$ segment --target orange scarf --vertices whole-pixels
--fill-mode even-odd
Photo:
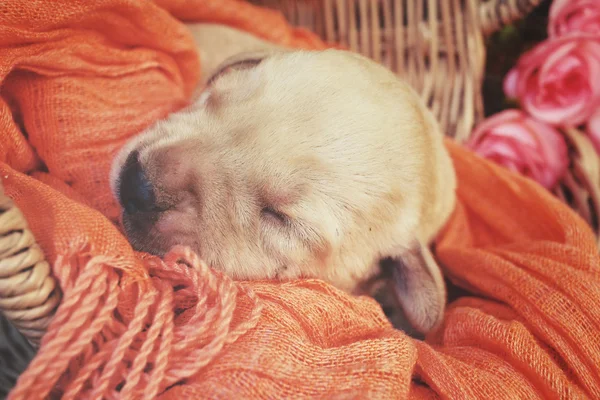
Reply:
[[[134,252],[114,224],[118,210],[107,185],[111,158],[126,140],[156,120],[184,105],[198,81],[200,65],[192,38],[179,20],[229,24],[283,45],[311,48],[327,47],[311,33],[288,26],[280,15],[237,0],[136,1],[132,0],[43,1],[17,0],[0,2],[0,176],[8,194],[23,211],[64,292],[64,298],[36,356],[11,394],[13,399],[40,399],[59,394],[69,399],[98,398],[120,392],[121,398],[238,398],[251,399],[298,398],[356,399],[445,398],[459,399],[572,398],[600,398],[600,256],[590,229],[573,212],[536,184],[489,163],[448,142],[459,178],[457,210],[437,242],[437,253],[450,280],[473,294],[450,303],[443,326],[421,343],[391,328],[377,304],[370,298],[353,298],[319,281],[306,280],[280,284],[271,282],[234,282],[207,267],[184,249],[176,249],[163,260]]]

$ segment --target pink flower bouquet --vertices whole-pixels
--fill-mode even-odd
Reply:
[[[569,165],[566,143],[560,130],[564,128],[583,128],[600,155],[600,0],[554,0],[549,11],[548,38],[521,56],[516,66],[511,69],[504,79],[504,91],[507,97],[518,101],[522,110],[510,110],[501,112],[489,118],[476,127],[467,146],[482,156],[494,161],[533,179],[548,189],[552,189],[564,175]]]

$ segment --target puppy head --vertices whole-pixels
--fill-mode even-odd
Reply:
[[[127,144],[115,160],[111,176],[112,189],[124,208],[122,225],[135,249],[161,255],[177,244],[189,245],[210,265],[237,279],[259,279],[311,277],[323,279],[342,289],[357,292],[360,283],[379,273],[382,262],[396,271],[398,296],[410,322],[420,331],[427,331],[439,321],[444,302],[444,286],[436,263],[423,256],[426,243],[432,232],[440,227],[450,210],[439,206],[439,176],[446,168],[441,136],[430,123],[431,118],[415,93],[384,68],[355,54],[332,50],[321,52],[293,52],[264,55],[254,54],[227,60],[194,105],[161,121]]]

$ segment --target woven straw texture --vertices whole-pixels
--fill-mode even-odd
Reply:
[[[23,215],[10,199],[3,193],[3,189],[0,185],[0,311],[34,344],[39,344],[39,340],[46,330],[51,317],[60,301],[60,293],[55,280],[50,271],[50,267],[30,230]]]
[[[321,282],[310,280],[281,284],[265,282],[234,282],[209,268],[187,249],[176,248],[162,260],[134,252],[114,224],[118,209],[109,194],[107,178],[111,158],[124,141],[155,120],[185,104],[197,81],[200,64],[191,37],[177,18],[226,23],[279,43],[295,47],[322,48],[326,45],[308,31],[291,28],[281,16],[235,0],[194,0],[143,2],[130,0],[66,1],[0,3],[0,133],[0,175],[6,193],[24,215],[30,229],[50,264],[63,296],[37,354],[20,377],[9,399],[159,398],[325,398],[329,399],[462,398],[600,398],[600,307],[600,257],[591,229],[578,215],[538,185],[479,158],[448,141],[459,179],[457,208],[437,243],[437,254],[450,281],[472,294],[450,302],[444,324],[424,341],[416,341],[391,327],[376,302],[368,298],[353,298]]]

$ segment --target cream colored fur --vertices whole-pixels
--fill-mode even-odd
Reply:
[[[124,215],[123,224],[134,248],[162,255],[176,244],[188,245],[214,267],[237,279],[291,279],[301,277],[317,277],[349,292],[360,293],[361,284],[379,273],[381,259],[398,263],[396,274],[398,295],[412,325],[423,333],[440,323],[446,295],[441,274],[427,247],[448,218],[455,204],[455,177],[452,163],[444,147],[437,123],[415,92],[387,69],[361,56],[340,50],[314,51],[290,51],[250,40],[255,64],[221,73],[190,107],[159,122],[129,142],[115,159],[111,180],[116,196],[125,159],[135,149],[154,189],[161,212]],[[246,58],[245,44],[229,48],[222,43],[211,48],[199,35],[203,27],[194,27],[205,69],[204,82],[220,68]]]

